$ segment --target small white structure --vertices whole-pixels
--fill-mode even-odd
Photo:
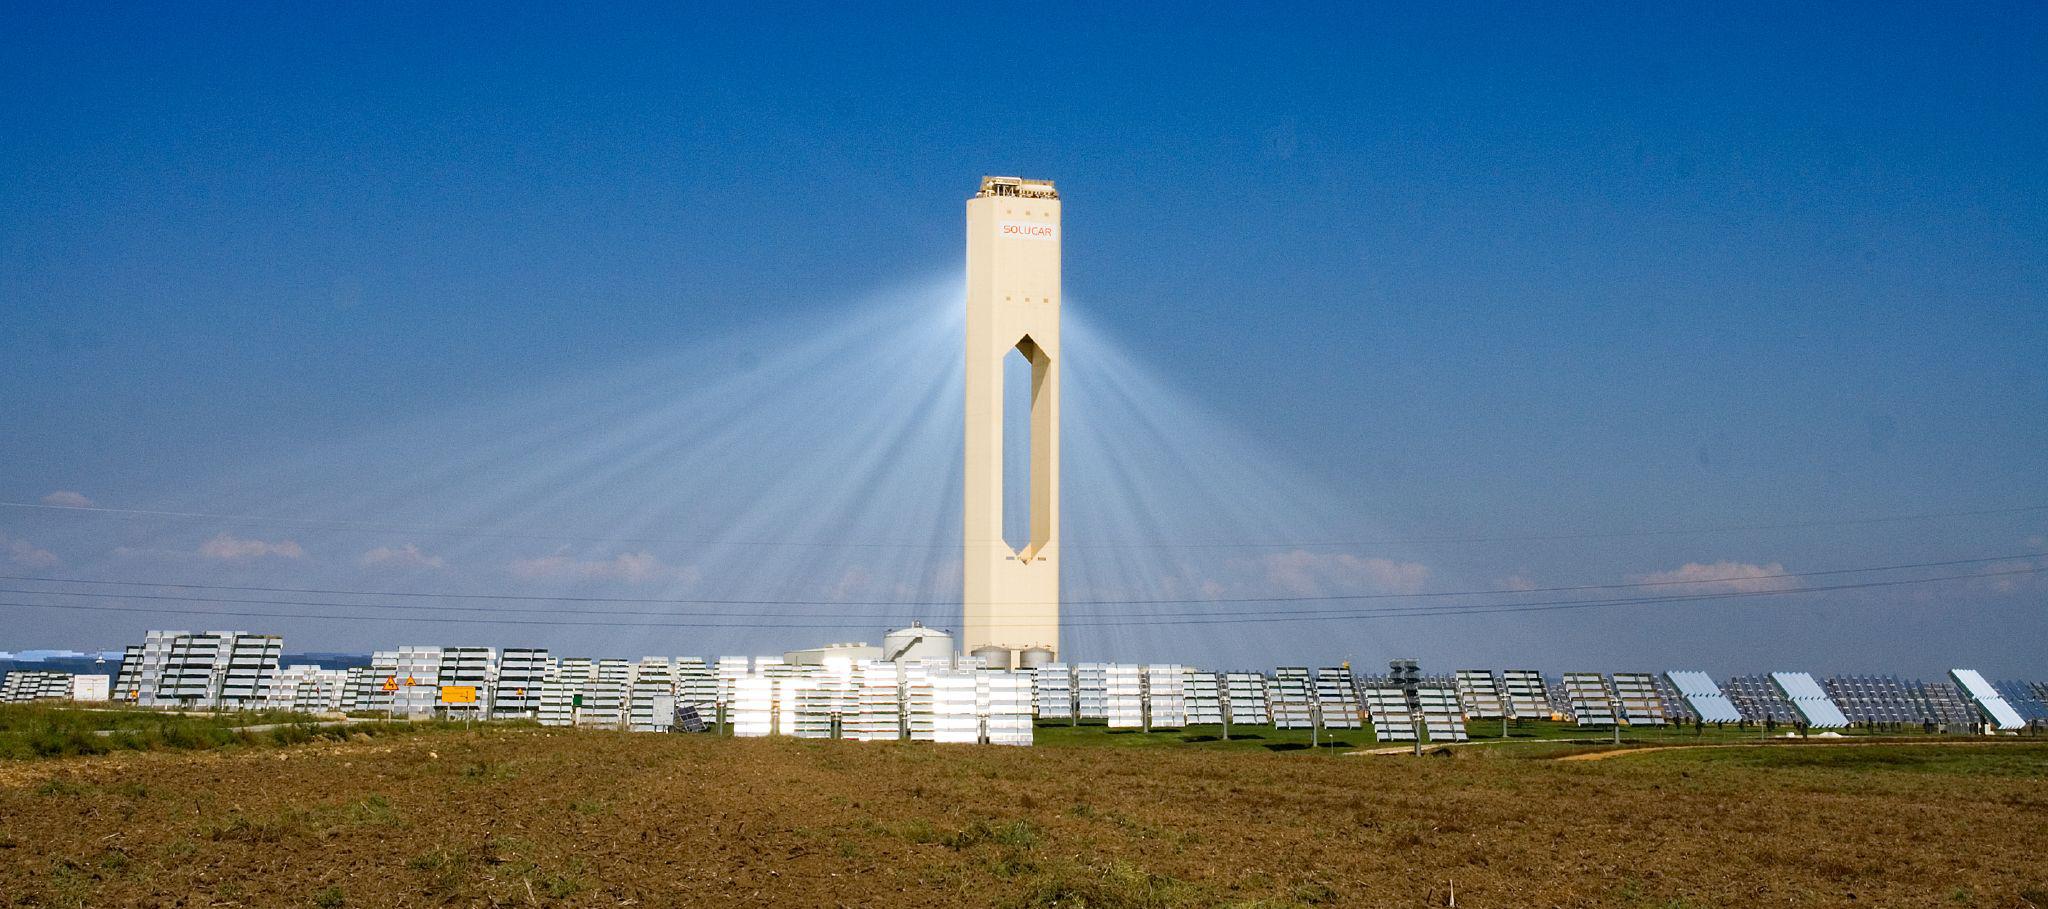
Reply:
[[[70,680],[70,699],[74,701],[87,702],[104,702],[110,700],[111,678],[105,675],[73,675]]]

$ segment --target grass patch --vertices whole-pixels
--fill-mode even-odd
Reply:
[[[356,826],[371,826],[394,827],[399,826],[401,822],[397,811],[383,795],[372,795],[364,799],[349,804],[342,814],[347,822]]]
[[[1379,742],[1370,726],[1360,729],[1327,729],[1313,735],[1307,730],[1285,730],[1264,726],[1232,726],[1227,740],[1222,725],[1201,725],[1172,730],[1111,729],[1097,719],[1075,725],[1068,721],[1046,720],[1035,724],[1034,743],[1037,747],[1143,749],[1166,748],[1222,752],[1263,752],[1312,757],[1338,756],[1348,751],[1411,748],[1413,743]],[[1579,727],[1575,723],[1544,720],[1511,721],[1504,727],[1498,719],[1474,721],[1467,726],[1472,745],[1450,747],[1447,752],[1462,756],[1554,758],[1578,750],[1602,750],[1614,747],[1614,733],[1611,727]],[[1690,726],[1623,727],[1620,738],[1622,745],[1646,747],[1706,744],[1744,744],[1760,740],[1757,727],[1706,726],[1697,730]],[[1843,738],[1875,740],[1967,741],[1973,737],[1932,735],[1915,732],[1878,734],[1859,729],[1841,730]]]
[[[1028,883],[1017,899],[1008,905],[1017,909],[1174,909],[1180,907],[1213,905],[1213,901],[1196,886],[1169,876],[1150,873],[1128,863],[1118,862],[1100,869],[1064,867],[1043,873]]]
[[[2048,777],[2048,743],[2038,747],[2001,743],[1972,747],[1929,747],[1906,744],[1878,744],[1850,746],[1800,745],[1741,747],[1670,751],[1625,758],[1625,762],[1640,762],[1666,771],[1675,763],[1688,763],[1708,767],[1729,767],[1818,772],[1833,774],[1903,773],[1946,776],[2039,778]]]
[[[1460,905],[1653,907],[1852,904],[1940,907],[1962,892],[1977,905],[2040,908],[2038,818],[2048,811],[2048,743],[1890,745],[1882,742],[1666,750],[1583,764],[1494,757],[1494,751],[1582,748],[1560,737],[1475,746],[1438,758],[1269,754],[1260,743],[986,749],[803,743],[478,726],[384,748],[312,747],[294,753],[164,754],[146,761],[70,761],[10,769],[0,807],[0,905],[159,905],[166,893],[247,905],[715,905],[730,899],[789,906],[907,904],[1098,907],[1444,906],[1454,881]],[[738,785],[697,785],[744,766]],[[821,771],[821,753],[844,766]]]
[[[96,755],[120,751],[204,750],[234,747],[287,747],[314,742],[457,729],[462,725],[451,721],[358,723],[349,725],[322,725],[311,715],[274,711],[255,711],[192,715],[137,708],[86,709],[38,704],[0,705],[0,760],[31,760]]]
[[[938,837],[935,842],[956,850],[967,849],[980,845],[989,844],[1018,849],[1029,849],[1036,845],[1039,837],[1037,831],[1026,821],[1020,820],[1008,823],[993,823],[983,820],[977,820],[959,831]]]
[[[448,897],[458,897],[466,891],[468,879],[476,865],[476,859],[465,850],[440,847],[411,857],[406,864],[408,869],[420,873],[429,892]]]

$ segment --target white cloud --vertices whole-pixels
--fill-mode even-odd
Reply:
[[[41,502],[46,505],[65,507],[84,508],[91,507],[95,504],[91,499],[79,492],[67,490],[57,490],[49,493],[42,497]]]
[[[244,561],[273,556],[288,559],[300,559],[305,553],[301,546],[294,541],[284,540],[274,542],[259,540],[238,538],[224,532],[209,540],[200,547],[199,553],[202,557],[230,561]]]
[[[2010,593],[2038,588],[2043,585],[2043,575],[2039,572],[2048,568],[2048,557],[1989,563],[1981,571],[1995,576],[1988,579],[1990,588],[1997,593]],[[2010,574],[2006,572],[2035,572]],[[1973,586],[1981,582],[1970,582]]]
[[[1319,553],[1298,549],[1264,556],[1262,562],[1267,580],[1294,595],[1307,596],[1360,592],[1379,593],[1413,593],[1422,589],[1432,572],[1425,564],[1374,557],[1363,557],[1345,553]]]
[[[1515,574],[1502,579],[1497,582],[1498,586],[1505,590],[1526,592],[1536,590],[1540,587],[1535,581],[1522,574]]]
[[[831,595],[833,599],[842,600],[866,593],[874,580],[864,566],[852,566],[845,571],[833,588]]]
[[[1724,560],[1713,563],[1688,563],[1675,569],[1637,576],[1636,580],[1642,583],[1660,585],[1659,593],[1749,592],[1793,589],[1799,586],[1795,578],[1779,577],[1787,572],[1783,565],[1775,562],[1765,565]]]
[[[61,561],[54,553],[36,546],[25,540],[0,535],[0,551],[4,551],[9,562],[16,565],[32,568],[56,567]]]
[[[415,544],[408,543],[400,547],[381,546],[366,552],[359,559],[363,566],[403,569],[439,570],[445,567],[444,557],[425,553]]]
[[[517,577],[532,580],[566,579],[581,580],[610,580],[636,582],[667,580],[695,581],[698,576],[696,569],[685,566],[668,566],[657,557],[645,552],[625,553],[609,559],[578,559],[564,552],[547,556],[513,561],[508,568]]]

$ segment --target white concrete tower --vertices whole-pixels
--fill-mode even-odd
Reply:
[[[1035,647],[1059,650],[1059,403],[1061,264],[1060,202],[1052,182],[1006,177],[984,177],[979,193],[967,202],[967,242],[963,648],[967,653],[990,645],[1015,651]],[[1016,351],[1031,364],[1030,419],[1029,535],[1021,549],[1012,547],[1003,535],[1005,358]]]

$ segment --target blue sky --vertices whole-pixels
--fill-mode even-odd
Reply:
[[[0,508],[0,553],[49,576],[362,589],[524,591],[544,580],[507,566],[658,559],[661,596],[690,597],[700,584],[751,595],[895,572],[921,596],[945,589],[943,558],[821,566],[792,556],[763,581],[672,539],[634,545],[583,529],[539,549],[460,543],[440,515],[545,529],[666,524],[630,482],[552,495],[568,464],[619,463],[597,440],[657,411],[586,404],[664,399],[606,390],[628,374],[719,390],[726,374],[820,375],[773,351],[869,320],[881,299],[943,299],[961,264],[961,202],[984,172],[1055,178],[1066,197],[1068,310],[1122,363],[1136,409],[1163,414],[1151,454],[1105,445],[1067,492],[1117,500],[1068,538],[1165,521],[1180,538],[1267,544],[1311,528],[1353,543],[1768,524],[2048,505],[2048,17],[2038,7],[1718,8],[1710,15],[1581,7],[1214,9],[1184,16],[1039,5],[1002,10],[802,8],[758,16],[670,9],[74,7],[14,5],[0,17],[0,334],[0,499],[23,504],[72,491],[101,507],[277,517],[285,527]],[[1077,632],[1092,656],[1249,664],[1416,656],[1451,661],[1933,672],[1952,663],[2039,676],[2043,582],[2017,575],[1981,581],[1643,611],[1272,628],[1235,653],[1209,628],[1170,626]],[[1639,581],[1701,566],[1800,572],[2042,552],[2048,511],[1725,533],[1331,547],[1187,575],[1234,591],[1423,592]],[[788,474],[728,456],[706,488],[667,486],[706,526],[763,525],[832,494],[814,453],[873,456],[872,445],[822,433],[790,448]],[[219,626],[204,616],[0,608],[0,647],[119,645],[149,627]],[[912,487],[909,464],[944,469],[957,442],[943,364],[893,384],[925,419],[862,478]],[[491,636],[480,629],[248,618],[310,648]],[[655,451],[681,451],[750,425],[772,406],[711,423],[680,406]],[[842,506],[942,552],[952,517]],[[1069,574],[1067,597],[1085,600],[1157,567],[1105,559]],[[402,484],[525,430],[534,438],[433,488]],[[782,637],[662,638],[674,653],[772,651]],[[379,575],[366,554],[411,545],[443,566],[400,578]],[[567,649],[632,650],[642,639],[591,629],[537,630]],[[637,578],[591,568],[548,587],[633,595]],[[1185,468],[1203,490],[1158,481],[1174,456],[1220,465],[1240,455],[1273,471]],[[1199,421],[1244,440],[1229,456],[1170,442]],[[436,532],[321,539],[339,520],[386,521]],[[1292,526],[1271,504],[1298,499],[1328,507]],[[1224,502],[1212,526],[1172,495]]]

